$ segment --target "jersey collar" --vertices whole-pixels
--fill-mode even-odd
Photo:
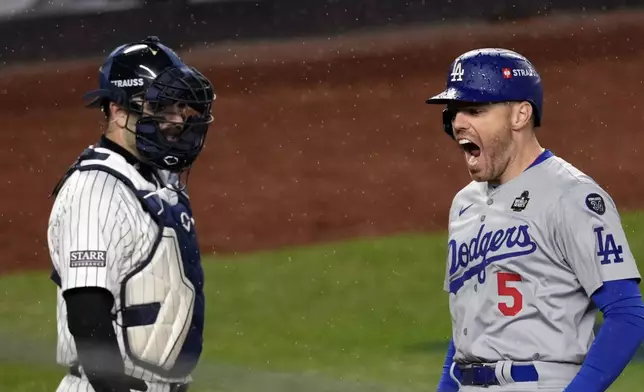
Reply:
[[[549,149],[545,149],[536,159],[526,170],[528,170],[533,167],[538,165],[550,158],[554,156],[554,155]]]
[[[134,166],[140,165],[140,160],[133,155],[133,154],[123,147],[117,143],[111,140],[104,135],[102,135],[99,141],[98,146],[108,149],[122,156],[130,164]]]
[[[549,149],[545,149],[535,160],[529,167],[524,170],[524,172],[542,163],[555,155]],[[485,190],[488,195],[495,192],[496,190],[500,188],[500,185],[492,185],[488,183],[485,183]]]

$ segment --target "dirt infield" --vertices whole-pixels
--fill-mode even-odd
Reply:
[[[447,210],[453,194],[469,180],[460,153],[440,129],[440,108],[424,106],[424,98],[442,88],[448,65],[455,56],[474,47],[497,46],[518,50],[531,58],[542,75],[546,90],[542,143],[588,173],[609,190],[622,210],[638,208],[644,201],[644,167],[638,159],[644,145],[644,16],[633,13],[576,20],[569,18],[527,21],[505,25],[425,28],[275,44],[261,43],[200,49],[185,54],[185,59],[205,69],[217,87],[216,123],[189,183],[204,252],[234,252],[340,239],[348,237],[445,228]],[[4,70],[0,76],[0,105],[3,111],[0,163],[5,172],[3,200],[0,204],[2,271],[47,266],[46,225],[51,203],[47,196],[57,179],[83,148],[97,140],[103,123],[99,112],[82,109],[81,94],[95,85],[97,62],[34,65]]]

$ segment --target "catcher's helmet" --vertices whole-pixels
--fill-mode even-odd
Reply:
[[[202,150],[208,128],[213,121],[211,110],[215,97],[212,85],[208,79],[193,67],[187,66],[173,50],[162,44],[157,37],[148,37],[142,41],[118,46],[107,58],[99,70],[99,89],[87,93],[84,98],[90,101],[87,107],[100,107],[108,114],[109,103],[113,102],[121,106],[129,113],[137,116],[135,135],[137,150],[145,160],[156,167],[174,172],[180,172],[190,167]],[[168,123],[165,117],[157,114],[166,107],[178,104],[191,108],[191,115],[184,117],[184,122],[172,124],[181,130],[179,135],[169,140],[161,130],[161,123]]]
[[[445,90],[427,100],[427,104],[446,104],[453,101],[458,101],[476,103],[488,103],[518,101],[526,101],[532,104],[535,128],[541,125],[543,99],[543,91],[540,77],[531,62],[523,56],[511,50],[495,48],[484,48],[469,51],[459,56],[452,62],[448,76]],[[452,123],[455,113],[445,108],[443,112],[444,131],[453,137]]]

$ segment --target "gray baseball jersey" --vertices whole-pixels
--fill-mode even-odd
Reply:
[[[456,362],[493,362],[503,360],[526,361],[538,360],[581,364],[594,338],[593,329],[596,311],[589,297],[606,281],[641,277],[625,235],[616,206],[611,197],[596,182],[564,160],[546,150],[531,167],[512,180],[494,189],[483,183],[471,182],[456,195],[450,209],[448,255],[444,288],[449,294],[454,340],[456,351],[454,358]]]
[[[123,354],[128,375],[155,383],[191,381],[190,371],[201,350],[201,334],[203,326],[202,274],[193,221],[187,202],[187,196],[176,190],[167,182],[169,173],[157,172],[154,184],[145,178],[121,156],[106,148],[91,148],[89,155],[67,179],[58,194],[51,211],[48,230],[48,243],[58,289],[57,296],[58,334],[57,363],[67,366],[75,365],[78,359],[75,344],[67,325],[67,311],[62,293],[69,289],[83,287],[100,287],[109,290],[114,296],[115,329]],[[82,391],[86,386],[68,377],[66,383],[77,383]]]

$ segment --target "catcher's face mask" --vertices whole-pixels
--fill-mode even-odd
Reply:
[[[146,161],[159,168],[173,172],[180,172],[191,167],[203,148],[209,125],[214,121],[211,113],[212,103],[215,98],[211,84],[205,77],[193,68],[185,67],[170,67],[153,80],[144,93],[142,102],[133,110],[139,117],[135,128],[137,150]]]

